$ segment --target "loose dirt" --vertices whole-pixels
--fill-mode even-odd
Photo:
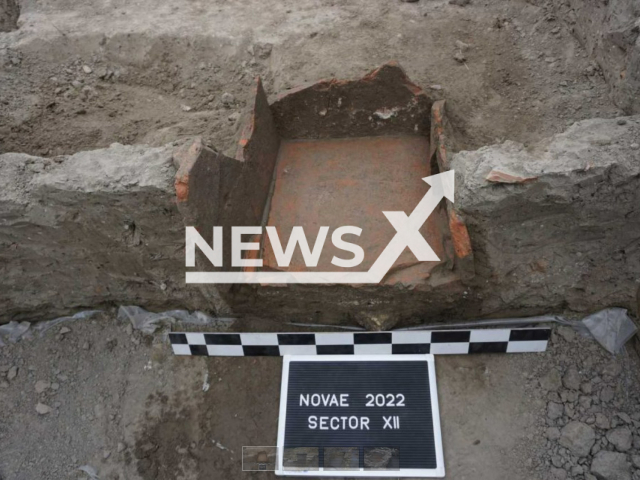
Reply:
[[[254,77],[260,75],[270,96],[302,83],[328,77],[355,78],[392,59],[400,61],[411,78],[435,96],[445,98],[463,140],[459,147],[474,148],[506,139],[529,143],[560,131],[578,119],[617,116],[621,112],[609,102],[607,87],[598,69],[562,22],[545,8],[525,2],[482,1],[460,6],[443,1],[423,1],[415,3],[326,0],[320,1],[248,1],[238,5],[222,0],[203,3],[180,1],[162,6],[148,0],[135,0],[116,5],[106,0],[86,4],[72,0],[54,3],[24,2],[17,30],[0,36],[0,152],[23,152],[47,157],[107,146],[112,142],[158,145],[200,134],[219,149],[233,149],[233,138]]]
[[[146,337],[107,313],[88,321],[65,323],[36,338],[0,349],[0,478],[16,480],[87,478],[78,468],[89,464],[102,479],[167,479],[253,478],[255,474],[241,472],[242,446],[274,445],[276,440],[281,370],[281,358],[219,358],[175,357],[161,334]],[[615,359],[594,342],[565,329],[554,332],[548,351],[540,354],[505,354],[436,357],[447,479],[586,478],[597,451],[622,451],[628,463],[640,453],[640,416],[639,361],[631,343],[627,351]],[[595,433],[585,456],[578,456],[567,447],[565,426],[575,421],[586,425]],[[630,443],[626,446],[611,442],[620,435]],[[278,327],[266,324],[255,326],[262,331]],[[630,476],[637,468],[626,464]],[[246,329],[246,324],[230,328]]]

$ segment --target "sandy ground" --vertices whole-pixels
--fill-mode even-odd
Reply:
[[[522,1],[487,0],[462,7],[439,0],[420,1],[416,3],[327,0],[247,1],[243,2],[179,0],[161,3],[149,0],[98,0],[90,2],[25,1],[17,30],[0,36],[0,152],[14,151],[49,156],[106,146],[113,142],[161,144],[194,135],[203,135],[213,145],[226,150],[231,144],[254,76],[261,75],[270,96],[303,83],[329,77],[355,78],[392,59],[400,61],[412,79],[436,97],[449,100],[449,111],[461,135],[461,148],[474,148],[508,139],[528,143],[548,136],[583,118],[619,116],[620,111],[611,104],[603,78],[565,26],[542,6]]]
[[[91,321],[68,323],[47,332],[43,338],[36,338],[0,349],[0,478],[11,480],[86,478],[78,467],[92,465],[102,479],[187,479],[275,477],[270,473],[242,473],[241,447],[276,444],[281,368],[280,358],[213,358],[175,357],[161,335],[143,336],[107,313]],[[639,420],[638,360],[632,347],[615,361],[596,343],[564,331],[565,338],[554,333],[548,352],[537,354],[438,356],[436,361],[447,479],[477,479],[550,478],[552,456],[560,451],[547,438],[547,427],[568,422],[570,418],[551,420],[547,417],[548,400],[568,396],[575,404],[575,418],[589,422],[588,417],[602,411],[615,422],[616,413],[627,412]],[[581,410],[583,400],[571,399],[571,390],[562,386],[545,380],[555,368],[560,375],[573,368],[579,369],[583,382],[593,384],[591,410]],[[614,398],[598,402],[597,397],[614,381]],[[43,415],[36,410],[38,403],[51,409]],[[204,392],[202,387],[207,374],[211,389]],[[640,421],[628,427],[637,435]],[[17,375],[9,380],[11,368],[17,366]],[[576,467],[588,461],[576,459]]]

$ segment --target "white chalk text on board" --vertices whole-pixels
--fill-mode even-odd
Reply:
[[[366,416],[325,416],[309,415],[308,420],[308,428],[314,430],[369,430],[370,418]],[[317,407],[335,407],[339,408],[350,407],[350,394],[315,394],[300,394],[299,406],[312,408]],[[389,393],[385,394],[379,393],[375,394],[367,393],[363,399],[354,399],[363,401],[366,407],[405,407],[405,396],[400,393],[395,394]],[[395,430],[400,429],[400,416],[382,416],[383,422],[383,429],[390,429]]]

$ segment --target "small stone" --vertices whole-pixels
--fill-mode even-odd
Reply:
[[[83,65],[82,70],[83,68],[84,73],[89,74],[93,73],[92,72],[92,68],[87,65]]]
[[[8,381],[12,381],[17,376],[18,372],[18,367],[14,365],[9,370],[7,374],[7,379]]]
[[[615,395],[615,390],[611,387],[607,386],[602,389],[600,393],[600,399],[601,401],[606,403],[612,401]]]
[[[158,445],[155,444],[151,442],[148,442],[140,446],[136,446],[136,450],[140,451],[142,455],[142,459],[148,457],[150,453],[154,452],[158,449]],[[196,446],[192,446],[193,449]]]
[[[582,384],[580,388],[582,392],[588,395],[592,393],[593,389],[593,387],[591,383],[586,382]]]
[[[72,330],[67,327],[62,327],[59,332],[59,334],[63,335],[72,332],[70,331]]]
[[[553,34],[558,34],[560,31],[560,27],[556,27],[551,30],[552,35]]]
[[[57,391],[59,389],[60,385],[57,383],[52,383],[51,385],[51,389],[55,391]]]
[[[464,63],[466,61],[466,57],[463,53],[462,51],[456,51],[456,52],[453,57],[456,61],[460,63]]]
[[[551,478],[555,479],[556,480],[565,480],[567,477],[567,473],[564,469],[560,468],[552,467],[550,469]]]
[[[564,462],[563,458],[559,455],[553,455],[551,458],[551,464],[558,468],[562,468]]]
[[[562,381],[560,373],[556,368],[552,368],[547,374],[540,378],[539,382],[542,389],[549,391],[556,391],[560,389],[562,385]]]
[[[625,452],[631,449],[633,440],[633,436],[631,431],[626,427],[619,427],[612,430],[609,430],[606,435],[607,440],[620,452]]]
[[[571,475],[574,477],[585,474],[584,473],[584,469],[582,466],[578,465],[577,465],[571,468]]]
[[[609,420],[607,416],[601,413],[596,413],[596,418],[595,423],[596,427],[601,428],[599,429],[607,430],[610,428],[610,424]]]
[[[89,350],[90,346],[89,342],[84,342],[82,346],[82,349],[85,350]]]
[[[581,396],[579,399],[580,408],[584,410],[588,410],[591,407],[592,401],[591,397],[585,396]]]
[[[631,459],[634,466],[636,468],[640,469],[640,455],[632,455]]]
[[[547,427],[546,435],[549,440],[556,440],[560,438],[561,434],[560,430],[556,427],[549,427],[548,429]]]
[[[123,452],[126,448],[126,445],[124,443],[120,442],[117,445],[117,452],[119,453]]]
[[[50,389],[50,384],[48,381],[40,380],[38,381],[37,381],[35,385],[35,389],[36,393],[40,394],[47,390],[49,387]]]
[[[273,44],[269,43],[257,43],[253,45],[253,49],[256,55],[263,60],[267,58],[271,55],[273,48]],[[413,1],[419,1],[415,0]]]
[[[623,412],[618,412],[617,415],[617,417],[621,419],[624,423],[629,424],[633,423],[631,417],[627,414]]]
[[[187,105],[183,104],[181,106],[182,111],[186,112],[190,112],[192,109],[193,108]]]
[[[103,459],[105,459],[105,460],[109,458],[111,454],[111,451],[107,450],[106,449],[103,453]]]
[[[570,450],[575,455],[581,457],[587,456],[595,442],[596,438],[594,430],[588,425],[584,423],[576,421],[574,421],[567,424],[561,431],[561,436],[558,441],[560,445]]]
[[[547,409],[547,417],[553,420],[560,418],[563,414],[564,409],[563,405],[555,402],[548,402]]]
[[[574,407],[570,404],[568,403],[564,405],[564,415],[569,418],[572,419],[575,417],[575,412]]]
[[[574,341],[575,339],[575,330],[571,327],[565,326],[562,326],[558,327],[557,332],[564,340],[570,343]],[[565,83],[564,81],[565,85],[566,87],[566,81]],[[561,84],[563,83],[562,81]]]
[[[640,144],[636,143],[632,143],[630,146],[631,149],[636,150],[640,149]]]
[[[459,51],[464,52],[468,51],[470,49],[470,45],[466,43],[459,40],[456,40],[455,43],[456,47]]]
[[[557,392],[553,391],[548,393],[548,400],[551,401],[558,403],[561,403],[562,401],[561,397],[560,396]]]
[[[43,415],[49,414],[52,410],[51,407],[41,403],[38,403],[35,408],[38,414]]]
[[[228,116],[228,120],[230,123],[234,123],[238,121],[241,116],[240,112],[235,112]]]
[[[627,462],[626,455],[621,453],[606,451],[600,451],[595,456],[591,465],[591,472],[598,480],[631,480],[631,475],[630,467]]]
[[[617,120],[617,124],[621,126],[628,124],[626,123],[628,122],[624,119],[621,118]]]
[[[562,380],[564,387],[573,390],[579,390],[581,383],[580,375],[576,367],[572,366],[567,369],[564,376]]]
[[[605,365],[602,369],[601,374],[607,376],[617,378],[622,372],[622,366],[617,361],[613,360]]]
[[[471,0],[449,0],[449,2],[450,4],[463,7],[469,5],[471,2]]]
[[[429,86],[429,89],[434,90],[441,90],[444,88],[440,85],[438,84],[434,84]]]
[[[225,92],[221,97],[221,101],[224,106],[228,107],[232,105],[235,101],[235,97],[231,94]]]

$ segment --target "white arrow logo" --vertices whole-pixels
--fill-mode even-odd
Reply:
[[[454,203],[454,170],[423,178],[431,187],[409,216],[399,211],[383,212],[397,232],[371,267],[368,272],[270,272],[266,271],[254,272],[186,272],[186,283],[211,283],[228,284],[239,283],[280,284],[294,283],[363,284],[375,284],[381,282],[407,246],[419,261],[440,261],[438,257],[419,231],[429,216],[435,209],[444,196]]]

